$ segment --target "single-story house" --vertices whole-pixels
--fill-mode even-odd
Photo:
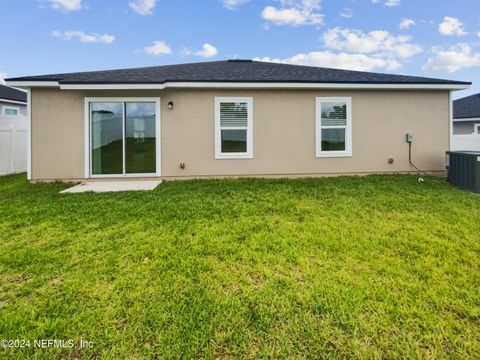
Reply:
[[[8,116],[27,115],[27,93],[24,91],[3,85],[0,85],[0,116]]]
[[[480,151],[480,93],[453,101],[453,150],[469,150]]]
[[[420,77],[374,73],[243,60],[222,61],[103,71],[32,76],[8,79],[8,84],[28,89],[30,100],[29,179],[37,181],[60,180],[76,181],[91,179],[135,177],[139,178],[154,177],[169,179],[235,176],[296,177],[417,171],[409,161],[409,148],[405,135],[412,137],[412,162],[420,169],[434,173],[445,173],[445,152],[451,148],[451,91],[469,88],[472,83]]]

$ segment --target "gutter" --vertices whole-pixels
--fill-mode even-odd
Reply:
[[[15,104],[22,105],[26,106],[27,104],[27,102],[20,101],[7,99],[3,98],[0,98],[0,102],[3,102]]]
[[[471,121],[480,121],[480,117],[472,117],[470,118],[453,118],[452,121],[454,122]]]
[[[162,90],[168,88],[185,88],[206,89],[210,88],[217,89],[262,89],[389,89],[434,90],[462,90],[471,88],[471,84],[372,84],[344,83],[290,83],[228,82],[168,82],[161,84],[138,84],[133,83],[127,84],[62,84],[57,81],[7,81],[8,86],[32,88],[33,87],[46,87],[59,88],[63,90],[142,90],[155,89]]]

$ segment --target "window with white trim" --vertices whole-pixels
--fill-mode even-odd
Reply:
[[[15,116],[19,115],[19,109],[18,107],[4,106],[3,107],[3,114],[7,116]]]
[[[316,157],[345,157],[352,156],[352,106],[350,97],[316,97]]]
[[[215,97],[215,159],[232,159],[253,158],[253,99],[250,97]]]
[[[480,123],[475,123],[474,126],[474,134],[479,135],[480,135]]]

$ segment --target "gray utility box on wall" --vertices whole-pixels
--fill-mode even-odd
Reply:
[[[454,152],[452,151],[447,153],[448,182],[453,185],[469,191],[480,193],[480,152],[470,151]]]

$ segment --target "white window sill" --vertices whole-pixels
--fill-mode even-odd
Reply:
[[[323,153],[317,153],[316,156],[318,158],[335,158],[348,157],[352,157],[352,153],[342,152],[341,153],[337,152],[329,152],[331,153],[325,152],[321,152]]]
[[[251,154],[245,154],[240,153],[236,154],[217,154],[215,157],[216,160],[222,160],[241,159],[253,159],[253,155]]]

